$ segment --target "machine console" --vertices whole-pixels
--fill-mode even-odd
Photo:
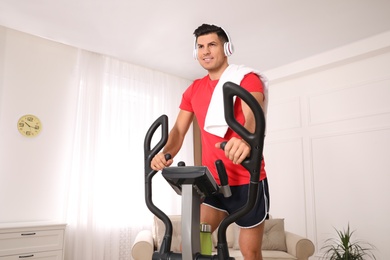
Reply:
[[[176,192],[177,194],[181,195],[182,191],[182,185],[192,185],[197,191],[201,197],[205,197],[209,196],[218,192],[218,186],[215,181],[212,175],[209,171],[207,167],[203,166],[179,166],[175,167],[167,167],[163,169],[162,174],[163,176]]]

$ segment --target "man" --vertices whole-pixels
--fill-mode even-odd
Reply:
[[[226,78],[228,73],[235,73],[232,66],[228,64],[228,56],[234,51],[229,36],[222,28],[214,25],[203,24],[194,31],[195,39],[195,45],[194,56],[208,73],[205,77],[194,81],[183,94],[179,113],[175,123],[169,134],[169,138],[162,152],[156,155],[151,162],[151,168],[157,171],[171,165],[173,160],[165,160],[164,154],[169,153],[174,157],[180,150],[185,136],[195,116],[201,129],[202,145],[202,164],[208,168],[218,183],[219,179],[214,163],[218,159],[223,159],[232,191],[232,195],[229,199],[218,195],[211,197],[207,197],[201,206],[201,221],[210,224],[213,232],[227,215],[241,208],[247,201],[249,178],[247,170],[240,164],[250,153],[250,146],[229,128],[221,134],[210,133],[205,124],[207,120],[207,113],[211,108],[212,95],[216,95],[217,85],[222,76]],[[259,195],[255,206],[252,211],[236,222],[240,228],[239,245],[245,260],[262,260],[261,250],[264,222],[268,213],[269,201],[267,180],[263,162],[262,162],[260,178]],[[263,108],[265,100],[264,91],[265,87],[260,77],[252,71],[243,75],[240,85],[250,92]],[[255,129],[255,123],[252,111],[245,103],[237,99],[234,106],[236,120],[252,133]],[[222,141],[227,141],[224,151],[219,148]],[[213,113],[223,118],[223,106],[220,113]]]

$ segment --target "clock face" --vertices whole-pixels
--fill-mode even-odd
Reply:
[[[33,137],[37,136],[40,132],[42,128],[42,126],[41,122],[36,116],[32,115],[23,115],[18,121],[17,127],[18,127],[19,132],[23,135],[27,137]]]

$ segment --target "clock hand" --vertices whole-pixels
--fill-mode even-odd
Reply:
[[[25,124],[29,126],[31,129],[31,127],[26,121]]]

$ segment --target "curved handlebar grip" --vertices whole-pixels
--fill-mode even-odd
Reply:
[[[162,115],[152,124],[146,134],[144,142],[145,176],[145,201],[147,206],[152,213],[162,220],[165,226],[165,232],[163,240],[160,246],[160,253],[163,254],[170,252],[173,229],[172,223],[167,215],[156,206],[154,204],[152,200],[152,178],[157,172],[151,168],[151,162],[154,156],[164,147],[167,142],[168,138],[168,118],[166,115]],[[151,145],[152,138],[155,132],[161,125],[161,139],[152,150]]]
[[[144,144],[144,148],[145,170],[145,174],[149,174],[148,173],[153,171],[150,166],[152,160],[155,155],[164,147],[167,142],[168,138],[168,118],[166,115],[162,115],[156,120],[154,122],[150,127],[145,137]],[[154,148],[151,148],[151,144],[152,138],[155,132],[161,125],[161,139],[156,145]]]
[[[240,86],[232,82],[226,82],[223,86],[224,105],[225,119],[229,127],[234,131],[251,146],[251,155],[241,163],[249,172],[251,175],[251,180],[256,182],[259,180],[260,172],[260,168],[262,157],[264,143],[265,129],[265,118],[264,113],[260,105],[253,95]],[[235,119],[234,110],[234,97],[237,96],[245,102],[253,112],[255,119],[255,131],[251,133]]]

